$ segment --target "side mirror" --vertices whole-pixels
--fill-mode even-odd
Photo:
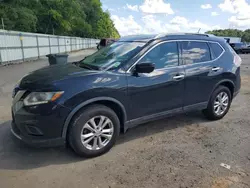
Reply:
[[[154,71],[155,67],[156,66],[152,63],[139,63],[141,64],[136,64],[135,68],[135,72],[138,73],[150,73]]]

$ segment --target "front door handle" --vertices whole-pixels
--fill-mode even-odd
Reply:
[[[216,71],[220,70],[220,67],[216,67],[212,68],[212,71]]]
[[[185,76],[183,75],[177,75],[172,78],[177,81],[184,79]]]

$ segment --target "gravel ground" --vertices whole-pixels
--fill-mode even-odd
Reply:
[[[224,119],[217,121],[207,121],[200,112],[193,112],[145,124],[128,131],[125,135],[121,135],[115,147],[105,155],[92,159],[83,159],[76,156],[70,150],[62,148],[50,149],[37,149],[31,148],[21,143],[12,137],[10,133],[10,118],[11,90],[15,81],[24,74],[44,65],[37,62],[33,64],[23,64],[0,68],[0,104],[3,105],[0,111],[0,188],[14,187],[23,188],[65,187],[76,188],[100,188],[127,187],[139,188],[143,187],[150,188],[154,187],[175,188],[205,188],[209,187],[216,188],[250,188],[250,55],[242,55],[243,62],[242,69],[242,88],[240,93],[235,99],[229,112]],[[221,162],[230,165],[230,170],[220,166]],[[77,54],[74,58],[78,58]]]

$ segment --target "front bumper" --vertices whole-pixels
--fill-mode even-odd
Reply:
[[[18,139],[22,141],[28,145],[35,147],[49,147],[64,146],[65,144],[65,138],[64,140],[61,136],[60,138],[46,139],[25,137],[25,136],[21,134],[20,130],[18,130],[18,129],[14,122],[12,122],[11,125],[11,131],[14,136]]]
[[[30,107],[25,107],[22,100],[17,101],[19,102],[14,101],[12,108],[12,118],[11,131],[14,136],[20,140],[21,140],[29,145],[40,147],[46,147],[59,146],[64,145],[66,141],[64,137],[62,136],[63,128],[64,123],[67,116],[71,110],[59,104],[53,103],[44,104]]]

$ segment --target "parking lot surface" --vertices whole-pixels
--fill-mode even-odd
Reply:
[[[205,188],[227,188],[231,187],[250,188],[250,55],[241,55],[243,62],[241,70],[242,80],[242,86],[240,94],[236,97],[229,112],[221,121],[207,121],[200,112],[192,112],[141,125],[130,130],[126,134],[121,135],[115,147],[105,155],[91,159],[78,158],[70,149],[58,148],[37,149],[28,147],[17,140],[10,134],[10,120],[11,92],[15,82],[25,74],[47,64],[46,60],[42,59],[33,63],[26,63],[4,67],[0,67],[0,182],[0,187],[5,188],[13,187],[24,188],[43,188],[47,187],[54,188],[81,188],[103,188],[124,187],[140,188],[144,187],[185,188],[196,187]],[[80,52],[70,56],[71,60],[83,58],[86,52]],[[221,163],[229,165],[230,169],[221,166]]]

